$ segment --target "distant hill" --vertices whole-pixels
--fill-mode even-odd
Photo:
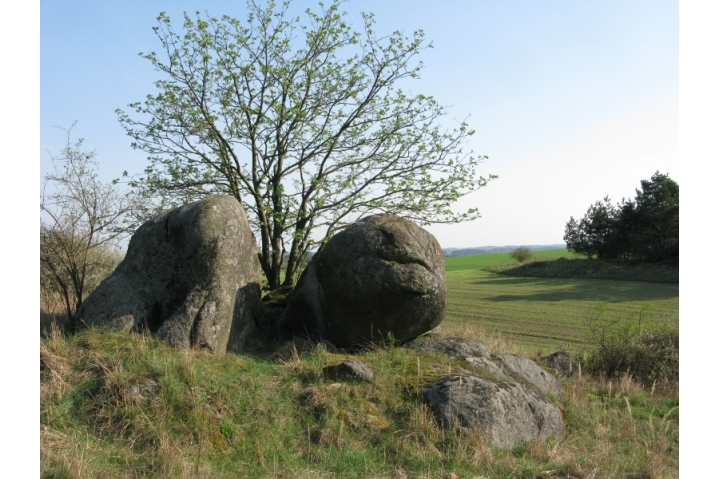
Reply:
[[[547,245],[517,245],[495,246],[487,246],[467,248],[447,248],[443,249],[446,256],[462,256],[480,254],[487,254],[511,252],[520,246],[524,246],[528,248],[532,251],[547,250],[562,249],[566,249],[566,243],[561,244]]]

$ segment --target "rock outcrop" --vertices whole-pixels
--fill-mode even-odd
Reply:
[[[334,236],[320,252],[315,255],[299,280],[288,305],[280,319],[280,329],[283,334],[308,333],[330,341],[339,347],[363,346],[371,342],[387,339],[391,334],[399,344],[408,341],[436,327],[443,319],[446,307],[445,257],[436,239],[429,233],[408,220],[388,213],[362,219]]]
[[[444,375],[434,382],[421,389],[421,394],[436,418],[444,427],[482,434],[491,446],[506,449],[521,445],[537,439],[560,438],[564,432],[565,427],[561,410],[541,394],[514,382],[496,381],[469,375]]]
[[[100,325],[116,330],[147,330],[167,343],[180,347],[200,346],[221,354],[227,350],[240,352],[257,332],[257,324],[262,323],[261,286],[261,273],[256,244],[241,204],[232,196],[212,196],[197,202],[180,207],[143,224],[131,238],[126,257],[113,273],[85,301],[76,316],[77,327]]]

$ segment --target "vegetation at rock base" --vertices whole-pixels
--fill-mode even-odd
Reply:
[[[290,18],[288,11],[290,2],[261,4],[249,0],[247,22],[225,16],[218,18],[185,15],[182,33],[174,31],[169,17],[161,12],[155,29],[162,51],[142,54],[162,76],[155,84],[159,92],[131,105],[132,113],[117,110],[119,120],[136,147],[148,153],[149,166],[142,175],[131,175],[130,184],[159,200],[159,208],[187,203],[213,193],[230,194],[243,203],[260,245],[260,259],[270,289],[291,284],[307,252],[362,216],[380,212],[395,213],[422,224],[459,222],[480,217],[475,207],[459,213],[450,208],[459,198],[484,186],[491,177],[480,177],[475,169],[483,159],[461,149],[473,131],[463,120],[454,127],[439,124],[446,111],[434,98],[402,89],[421,74],[422,64],[416,59],[428,45],[421,29],[406,37],[401,31],[380,37],[375,31],[373,14],[364,14],[361,32],[354,31],[340,11],[341,1],[334,0],[316,12],[308,9],[304,17]]]

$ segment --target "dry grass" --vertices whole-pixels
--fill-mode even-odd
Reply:
[[[325,347],[297,348],[289,357],[272,359],[268,356],[213,355],[201,350],[174,350],[149,337],[89,330],[69,339],[56,331],[41,341],[41,477],[372,477],[383,478],[454,477],[591,478],[620,477],[677,478],[679,441],[677,386],[663,383],[649,390],[628,378],[611,382],[584,377],[565,382],[559,402],[566,414],[567,432],[560,440],[534,443],[509,451],[493,450],[480,435],[459,433],[441,428],[417,394],[419,387],[438,375],[463,368],[463,362],[435,355],[419,355],[397,348],[377,348],[355,354],[375,371],[375,383],[332,382],[323,376],[322,367],[350,355],[329,352]],[[496,352],[519,352],[510,342],[486,337],[480,329],[441,327],[439,333],[478,338],[492,344]],[[156,395],[132,399],[129,388],[153,377],[162,387]]]

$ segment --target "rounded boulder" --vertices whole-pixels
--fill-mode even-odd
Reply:
[[[281,330],[286,333],[310,333],[332,342],[339,347],[362,346],[372,342],[387,340],[390,335],[399,343],[408,341],[436,327],[442,320],[446,311],[447,293],[445,278],[445,256],[434,236],[410,221],[392,214],[381,214],[362,219],[331,238],[322,250],[315,255],[301,277],[288,306],[280,319]]]

